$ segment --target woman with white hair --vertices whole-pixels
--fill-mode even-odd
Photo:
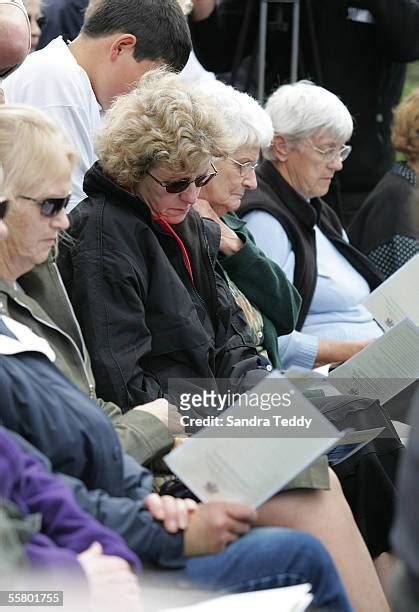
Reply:
[[[217,163],[218,175],[201,189],[199,199],[195,207],[202,216],[212,218],[219,226],[221,233],[219,259],[236,302],[241,306],[252,334],[255,346],[269,358],[274,367],[280,368],[282,364],[277,345],[277,336],[291,333],[296,325],[301,299],[296,290],[279,267],[265,256],[256,246],[253,239],[236,213],[245,192],[256,188],[256,170],[261,146],[269,146],[273,136],[272,124],[267,114],[253,98],[218,81],[200,83],[198,87],[215,101],[234,145],[234,152],[226,159]]]
[[[382,331],[362,304],[367,295],[383,280],[368,259],[349,244],[338,217],[321,198],[327,193],[334,174],[341,169],[351,150],[346,143],[352,135],[353,123],[349,111],[334,94],[307,81],[281,86],[268,100],[266,110],[272,121],[275,134],[271,144],[263,149],[264,160],[258,170],[258,188],[244,196],[240,212],[261,249],[282,268],[298,290],[302,298],[302,304],[296,328],[304,333],[298,336],[299,364],[310,368],[316,359],[320,339],[353,341],[358,343],[358,351],[367,342],[381,335]],[[324,361],[328,360],[327,341],[323,353]],[[335,359],[334,349],[330,353],[331,361]]]
[[[364,343],[356,341],[346,341],[314,340],[317,349],[309,362],[300,352],[300,333],[294,331],[297,322],[301,300],[294,286],[288,281],[282,269],[255,245],[255,241],[245,224],[236,213],[246,192],[255,190],[257,186],[256,173],[260,150],[268,148],[272,141],[274,133],[271,119],[258,103],[248,95],[216,81],[200,83],[200,89],[213,98],[228,130],[235,149],[229,159],[218,164],[218,173],[214,180],[202,188],[197,206],[202,215],[213,219],[219,224],[221,231],[220,262],[228,278],[230,288],[244,312],[253,335],[255,345],[265,352],[275,367],[306,366],[319,365],[333,361],[344,361],[362,348]]]
[[[255,171],[258,161],[260,147],[268,147],[273,137],[273,128],[270,118],[258,103],[248,95],[216,81],[212,83],[200,83],[198,87],[213,99],[234,149],[227,159],[217,162],[217,176],[201,189],[195,208],[205,217],[213,219],[221,229],[219,260],[236,301],[242,308],[258,350],[268,356],[276,367],[281,367],[282,356],[278,349],[278,336],[293,330],[298,317],[300,297],[279,266],[265,255],[256,245],[244,222],[235,213],[245,192],[256,189],[257,183]],[[398,439],[390,440],[391,435],[387,430],[386,448],[369,444],[368,457],[358,455],[351,469],[336,469],[344,491],[372,555],[376,557],[388,549],[388,534],[392,513],[391,509],[394,490],[391,474],[397,459]],[[352,412],[350,426],[356,428],[359,422],[356,410],[364,413],[368,400],[357,399],[357,405],[346,397],[319,399],[320,410],[332,399],[334,418],[339,412],[338,427],[343,413]],[[290,488],[322,489],[322,464],[318,463],[311,466],[290,483]],[[336,355],[348,353],[356,343],[336,341],[334,345]],[[275,508],[275,520],[288,521],[287,509]],[[308,531],[314,526],[305,516],[302,523]],[[327,543],[334,549],[333,531],[327,530],[332,540]],[[288,344],[292,346],[295,333],[288,336]],[[313,491],[304,491],[309,500]],[[321,523],[316,520],[315,529],[321,528]],[[370,427],[364,420],[363,429]],[[325,350],[322,343],[318,351]],[[375,513],[375,505],[381,509]]]

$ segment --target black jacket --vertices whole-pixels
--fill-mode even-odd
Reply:
[[[243,315],[235,303],[225,282],[215,270],[220,231],[214,222],[203,220],[193,210],[175,229],[187,249],[192,267],[194,284],[189,276],[177,241],[152,220],[147,206],[137,197],[126,191],[107,178],[97,164],[86,174],[84,188],[89,197],[71,213],[71,233],[76,242],[72,248],[62,248],[59,265],[89,350],[98,391],[107,400],[117,401],[125,410],[167,394],[172,403],[177,404],[179,393],[198,391],[201,383],[188,383],[186,379],[199,379],[211,389],[219,389],[220,379],[228,379],[231,390],[240,390],[243,383],[251,387],[266,373],[252,344]],[[169,379],[182,380],[181,390],[170,386]],[[207,409],[197,410],[199,416],[208,414]]]
[[[274,167],[271,163],[265,160],[257,169],[258,187],[255,191],[249,191],[245,194],[239,212],[240,217],[253,210],[263,210],[269,213],[279,221],[287,234],[292,246],[295,256],[295,267],[293,283],[303,299],[296,328],[301,330],[310,307],[317,281],[317,262],[315,232],[314,228],[316,224],[324,234],[338,250],[367,281],[371,289],[375,288],[382,282],[383,278],[366,256],[353,247],[344,240],[342,234],[342,226],[337,216],[329,206],[319,198],[313,198],[307,203],[289,184]]]
[[[299,69],[298,78],[309,78],[337,94],[348,107],[355,121],[355,128],[352,140],[354,151],[345,163],[339,178],[344,192],[357,192],[370,191],[392,164],[394,155],[390,140],[390,126],[393,108],[399,101],[405,77],[405,63],[419,59],[419,3],[415,0],[301,0],[301,15]],[[257,50],[260,0],[222,0],[218,9],[207,20],[190,23],[194,47],[198,57],[205,67],[218,73],[231,70],[241,34],[247,4],[253,5],[244,39],[243,55],[252,58],[254,75],[257,68],[256,55]],[[266,66],[266,94],[270,93],[282,83],[289,82],[292,14],[292,3],[270,3]],[[255,94],[255,79],[243,84]],[[367,22],[371,15],[373,22]]]
[[[359,210],[348,229],[349,236],[354,245],[369,257],[382,271],[386,277],[394,273],[412,257],[419,252],[419,222],[417,192],[417,174],[404,162],[396,162],[391,170],[385,174]]]

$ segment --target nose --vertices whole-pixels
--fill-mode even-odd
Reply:
[[[51,227],[58,231],[62,231],[68,229],[70,222],[67,214],[64,208],[63,207],[55,216],[51,217]]]
[[[180,193],[180,199],[181,199],[183,203],[185,203],[189,205],[193,205],[197,201],[200,190],[201,189],[196,187],[195,183],[191,183],[188,187],[187,189]]]
[[[256,174],[254,169],[251,169],[243,178],[243,179],[242,183],[246,190],[253,190],[257,188],[257,179]]]
[[[335,172],[338,171],[342,170],[343,166],[343,163],[339,154],[336,154],[334,158],[329,162],[328,167],[334,170]]]
[[[41,34],[41,30],[38,24],[36,19],[32,18],[31,21],[31,28],[32,48],[36,48],[37,45]]]

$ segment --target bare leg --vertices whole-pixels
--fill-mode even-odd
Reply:
[[[388,612],[389,608],[372,560],[345,499],[339,482],[335,474],[330,470],[331,490],[292,490],[281,493],[264,504],[258,511],[258,525],[277,525],[300,529],[317,537],[325,546],[331,555],[344,584],[348,595],[356,612]]]

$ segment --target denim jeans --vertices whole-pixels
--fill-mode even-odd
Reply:
[[[330,612],[348,612],[352,609],[339,576],[330,556],[322,544],[311,535],[295,530],[275,527],[253,529],[218,554],[194,557],[187,560],[184,572],[195,584],[207,589],[222,590],[230,592],[241,592],[259,590],[293,585],[307,582],[311,584],[314,597],[312,604],[314,608]]]

